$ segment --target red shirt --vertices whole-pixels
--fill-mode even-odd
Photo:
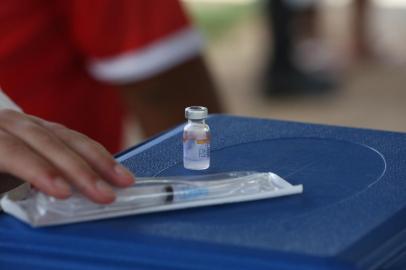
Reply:
[[[83,133],[100,142],[112,152],[119,150],[122,136],[123,108],[115,85],[134,82],[149,77],[182,61],[198,50],[197,37],[189,31],[189,23],[178,1],[171,0],[3,0],[0,3],[0,87],[26,112],[48,120],[58,122]],[[187,50],[179,50],[179,44],[189,44]]]

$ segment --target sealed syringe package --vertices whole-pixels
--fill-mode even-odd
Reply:
[[[302,185],[292,185],[274,173],[250,172],[231,172],[217,174],[196,176],[163,177],[137,178],[137,183],[130,187],[116,190],[116,200],[112,204],[106,205],[95,204],[76,191],[69,199],[59,200],[33,189],[29,190],[25,196],[15,196],[12,191],[5,195],[1,201],[1,205],[4,211],[29,224],[34,227],[57,225],[131,215],[154,212],[205,206],[210,205],[233,203],[264,199],[295,194],[304,192]]]

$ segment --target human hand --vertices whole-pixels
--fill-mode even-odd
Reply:
[[[39,190],[47,194],[60,199],[69,198],[74,187],[94,202],[104,204],[113,202],[115,198],[111,185],[122,187],[131,186],[134,182],[134,176],[126,169],[117,163],[103,146],[84,135],[58,124],[46,121],[39,118],[9,109],[1,109],[0,114],[0,173],[9,174],[28,182]]]

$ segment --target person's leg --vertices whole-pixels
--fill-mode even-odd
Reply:
[[[354,53],[356,58],[366,58],[370,57],[372,53],[368,41],[368,33],[367,29],[368,25],[368,16],[369,0],[355,0],[353,14],[352,19],[353,29]]]
[[[301,31],[315,31],[314,26],[315,22],[311,19],[315,12],[311,10],[303,18],[307,17],[308,27],[302,28],[299,18],[302,18],[301,8],[296,9],[292,7],[288,0],[269,0],[267,4],[268,18],[270,26],[273,45],[273,53],[271,54],[270,65],[267,72],[266,84],[265,91],[268,96],[289,96],[298,95],[317,94],[325,92],[331,88],[333,84],[329,78],[315,74],[310,74],[299,69],[296,65],[293,59],[294,51],[294,44]]]
[[[268,0],[268,12],[269,14],[268,19],[271,26],[272,33],[273,39],[273,50],[271,62],[272,62],[272,70],[275,72],[282,72],[286,70],[290,70],[293,66],[292,59],[291,59],[293,47],[292,32],[293,11],[289,7],[284,0]]]

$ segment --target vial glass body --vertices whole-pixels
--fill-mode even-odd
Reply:
[[[185,125],[183,135],[183,160],[185,169],[199,170],[203,170],[209,168],[210,164],[210,140],[211,138],[209,126],[206,124],[204,119],[196,120],[191,120],[189,119],[187,124]]]

